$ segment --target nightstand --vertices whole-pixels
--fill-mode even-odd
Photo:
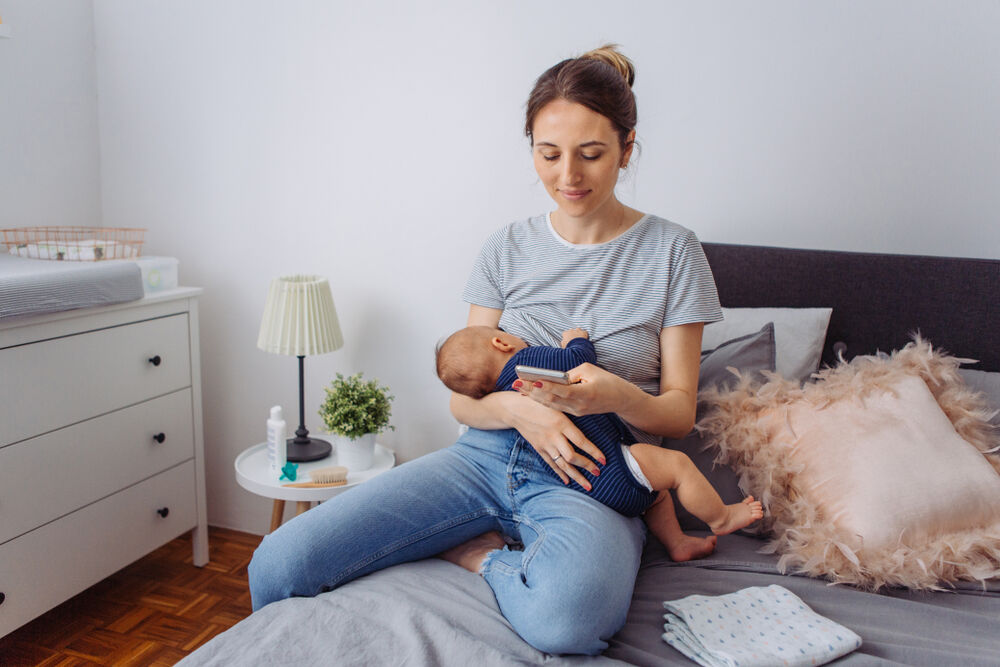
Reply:
[[[346,485],[317,488],[298,488],[281,486],[292,482],[279,480],[280,472],[271,470],[267,458],[267,447],[265,442],[246,449],[234,461],[236,478],[241,487],[260,496],[274,499],[270,529],[271,533],[281,525],[286,501],[297,501],[296,514],[301,514],[310,508],[313,502],[322,502],[354,486],[370,479],[392,468],[395,464],[395,452],[376,443],[371,469],[361,471],[349,471]],[[336,451],[328,457],[317,461],[300,463],[297,472],[296,482],[309,481],[309,470],[338,465]]]

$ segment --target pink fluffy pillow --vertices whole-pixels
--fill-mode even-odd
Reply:
[[[1000,457],[984,453],[1000,444],[1000,435],[987,421],[992,416],[981,397],[966,387],[956,372],[961,361],[934,350],[930,344],[919,338],[888,358],[861,357],[817,373],[817,382],[802,387],[776,376],[757,388],[745,382],[732,391],[714,392],[705,397],[712,406],[697,428],[720,449],[715,462],[731,464],[740,476],[740,488],[762,500],[766,509],[764,527],[774,531],[766,550],[781,554],[778,567],[872,589],[888,585],[922,589],[962,579],[982,581],[1000,575]]]

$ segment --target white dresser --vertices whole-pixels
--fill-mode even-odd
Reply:
[[[0,637],[8,633],[172,539],[193,528],[194,564],[200,566],[208,561],[197,304],[200,289],[179,288],[129,303],[0,321]]]

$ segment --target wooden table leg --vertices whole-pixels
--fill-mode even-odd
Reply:
[[[296,512],[296,516],[297,516],[305,512],[311,508],[311,501],[297,501]]]
[[[285,506],[285,501],[276,499],[273,502],[272,516],[270,528],[270,532],[273,532],[281,525],[283,518]]]

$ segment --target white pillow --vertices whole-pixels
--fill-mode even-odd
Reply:
[[[774,322],[776,354],[776,372],[787,379],[805,381],[819,367],[832,308],[722,308],[725,320],[705,325],[702,346],[703,350],[712,350],[728,340],[759,331],[762,326],[769,322]]]

